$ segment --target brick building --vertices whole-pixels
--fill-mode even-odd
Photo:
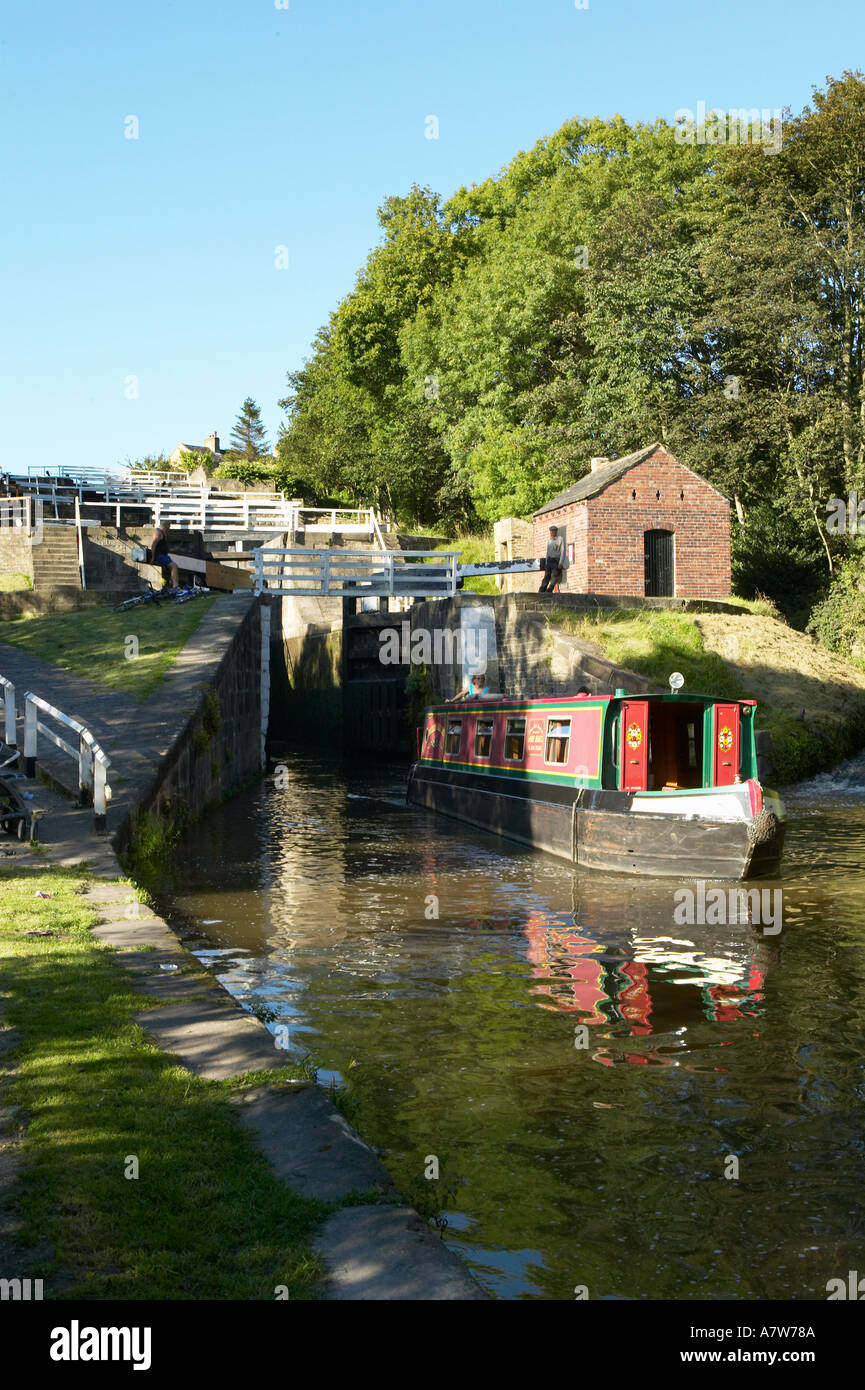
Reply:
[[[658,443],[619,459],[591,459],[591,472],[543,506],[533,517],[535,557],[545,555],[550,526],[555,524],[564,535],[568,560],[561,588],[571,592],[622,595],[718,598],[730,595],[730,502],[713,487],[675,459]]]

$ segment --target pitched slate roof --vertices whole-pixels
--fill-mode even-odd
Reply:
[[[578,501],[587,499],[598,494],[632,468],[646,460],[662,445],[655,443],[647,447],[601,466],[596,470],[587,474],[569,488],[552,499],[534,513],[535,517]]]

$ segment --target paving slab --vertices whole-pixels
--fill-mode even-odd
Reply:
[[[313,1246],[331,1271],[326,1296],[331,1301],[355,1301],[486,1300],[487,1296],[458,1256],[448,1248],[410,1206],[365,1206],[342,1209],[328,1219]]]
[[[100,941],[119,947],[138,947],[152,945],[168,950],[182,951],[180,944],[164,923],[156,919],[126,919],[117,921],[101,923],[90,928],[91,934]]]
[[[90,886],[80,896],[89,903],[96,905],[122,903],[129,903],[130,905],[138,900],[134,891],[130,886],[108,883],[102,883]],[[146,913],[146,908],[141,904],[142,910]]]
[[[160,1048],[175,1055],[188,1070],[207,1079],[220,1080],[255,1071],[287,1065],[289,1059],[284,1050],[278,1048],[273,1037],[259,1021],[241,1011],[222,991],[214,1000],[195,1000],[139,1013],[134,1018]]]
[[[326,1201],[339,1200],[352,1192],[387,1191],[391,1186],[389,1175],[374,1152],[359,1136],[318,1086],[308,1085],[298,1091],[269,1086],[233,1099],[240,1109],[244,1124],[252,1130],[277,1176],[301,1196]]]
[[[134,992],[151,996],[157,999],[177,1002],[198,997],[213,998],[214,986],[200,976],[180,973],[156,972],[147,974],[139,973],[131,979],[131,987]]]

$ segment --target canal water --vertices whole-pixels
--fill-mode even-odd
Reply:
[[[826,1299],[826,1282],[865,1267],[865,760],[795,789],[786,797],[791,820],[783,876],[763,884],[772,922],[733,922],[728,901],[708,907],[711,924],[688,923],[680,883],[585,872],[403,804],[406,769],[289,753],[276,774],[209,816],[180,844],[164,904],[200,958],[237,997],[318,1068],[318,1082],[343,1089],[351,1121],[380,1152],[398,1187],[431,1215],[495,1298],[573,1299],[581,1288],[593,1299]]]

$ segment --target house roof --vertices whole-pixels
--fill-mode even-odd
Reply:
[[[649,459],[655,451],[664,447],[661,443],[655,443],[643,449],[603,465],[596,470],[587,474],[569,488],[552,499],[534,513],[535,517],[579,501],[594,497],[634,467]],[[719,490],[685,465],[679,465],[720,497],[725,497]]]
[[[623,457],[612,461],[587,474],[569,488],[556,496],[535,512],[536,516],[597,495],[632,468],[649,458],[662,445],[656,443]]]

